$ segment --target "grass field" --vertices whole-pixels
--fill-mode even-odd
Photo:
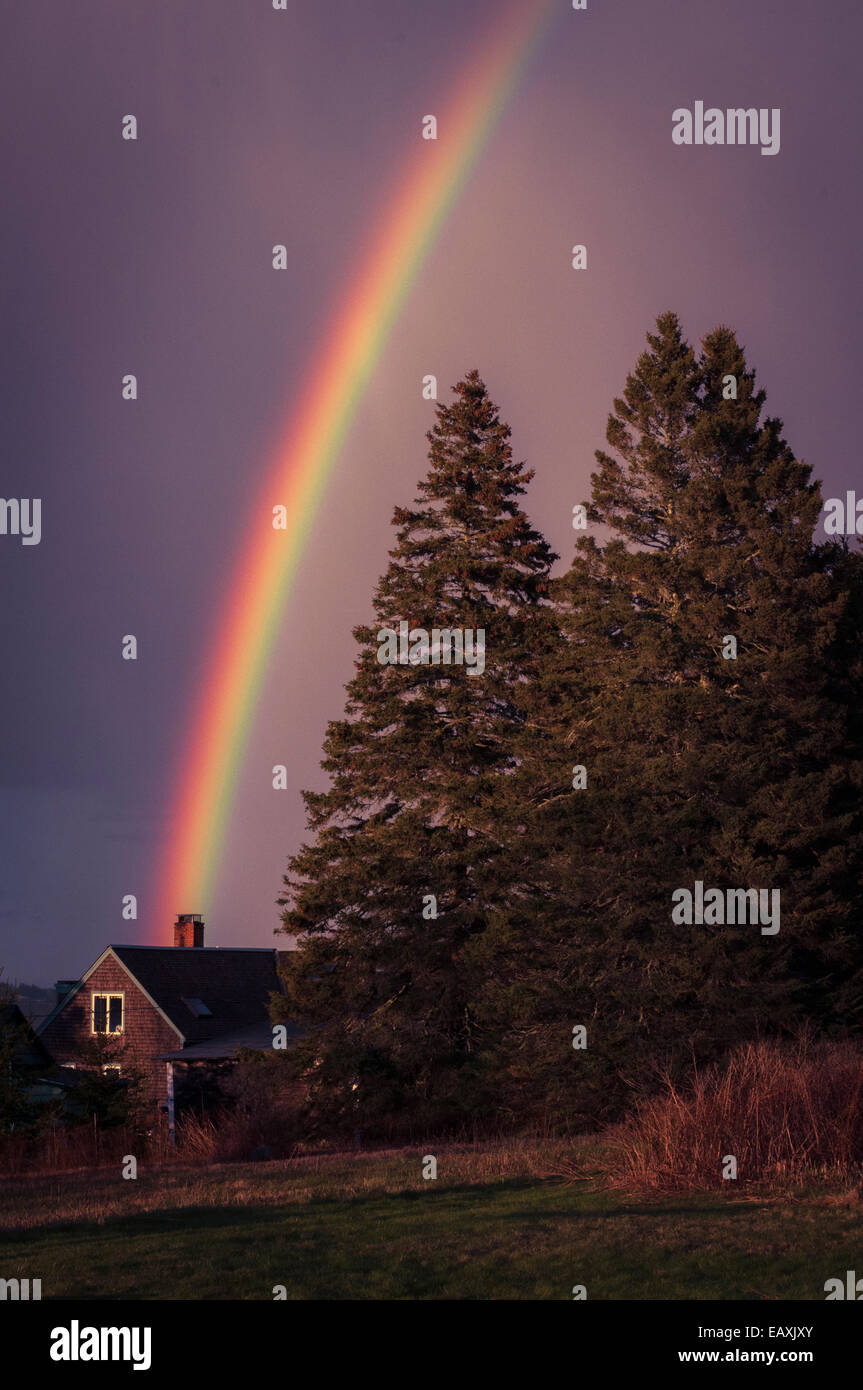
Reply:
[[[42,1297],[178,1299],[272,1299],[274,1286],[285,1285],[288,1299],[571,1299],[573,1284],[586,1285],[588,1299],[824,1300],[824,1280],[863,1267],[863,1209],[856,1189],[811,1191],[771,1198],[729,1193],[647,1201],[559,1177],[567,1153],[560,1145],[497,1149],[439,1148],[437,1180],[422,1179],[422,1151],[394,1151],[364,1155],[329,1155],[277,1163],[217,1165],[203,1170],[168,1167],[125,1182],[115,1173],[83,1173],[5,1182],[0,1197],[0,1275],[42,1279]]]

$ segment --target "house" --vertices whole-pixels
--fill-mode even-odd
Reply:
[[[9,1064],[21,1078],[27,1101],[40,1103],[52,1100],[63,1094],[65,1087],[62,1081],[55,1076],[56,1070],[53,1058],[44,1044],[35,1033],[30,1023],[16,1002],[11,999],[2,999],[0,1003],[0,1036],[11,1041]]]
[[[56,1007],[38,1028],[38,1036],[62,1065],[75,1066],[80,1044],[100,1034],[123,1042],[123,1055],[146,1075],[145,1100],[168,1113],[172,1129],[178,1067],[185,1076],[194,1066],[232,1064],[241,1046],[261,1051],[272,1046],[272,1027],[269,1017],[270,995],[282,992],[275,949],[204,947],[204,922],[198,914],[180,914],[173,927],[173,946],[109,945],[78,981],[58,981]]]

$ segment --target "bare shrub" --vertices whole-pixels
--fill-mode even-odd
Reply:
[[[802,1037],[795,1042],[761,1041],[738,1047],[723,1064],[693,1072],[687,1085],[679,1086],[666,1076],[661,1094],[638,1101],[633,1116],[606,1134],[599,1162],[610,1186],[655,1191],[734,1189],[747,1182],[786,1185],[814,1178],[849,1180],[863,1165],[863,1051],[853,1042],[820,1041]],[[722,1159],[732,1154],[737,1162],[737,1183],[722,1179]]]
[[[245,1053],[223,1080],[223,1106],[208,1114],[183,1116],[177,1123],[177,1152],[181,1161],[236,1162],[256,1157],[285,1158],[294,1154],[300,1135],[299,1111],[302,1089],[291,1078],[280,1055]]]

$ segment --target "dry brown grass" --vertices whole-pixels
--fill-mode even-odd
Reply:
[[[542,1178],[560,1164],[572,1141],[554,1143],[528,1138],[497,1143],[457,1144],[351,1152],[298,1154],[289,1159],[251,1164],[187,1164],[178,1158],[166,1165],[139,1165],[137,1180],[122,1180],[120,1162],[110,1168],[8,1179],[0,1189],[0,1232],[87,1222],[101,1223],[136,1213],[173,1214],[181,1222],[183,1209],[196,1207],[277,1206],[314,1201],[427,1190],[429,1184],[422,1177],[422,1157],[429,1152],[446,1161],[447,1183],[481,1185],[521,1178]]]
[[[116,1168],[128,1152],[151,1164],[236,1162],[251,1159],[261,1145],[271,1148],[275,1157],[290,1157],[296,1150],[298,1118],[295,1106],[261,1103],[232,1109],[225,1108],[212,1117],[191,1113],[177,1120],[175,1145],[171,1144],[164,1115],[148,1133],[132,1126],[103,1129],[89,1123],[44,1125],[38,1131],[0,1135],[0,1177],[49,1175],[89,1168]]]
[[[118,1127],[106,1130],[87,1124],[73,1126],[58,1124],[39,1133],[0,1134],[0,1175],[3,1179],[117,1165],[124,1153],[140,1153],[144,1148],[152,1159],[165,1157],[170,1149],[166,1130],[156,1130],[146,1141],[138,1130]]]
[[[191,1114],[177,1122],[177,1154],[183,1162],[239,1162],[250,1159],[261,1146],[270,1149],[269,1157],[285,1158],[294,1156],[298,1150],[299,1127],[296,1111],[287,1107],[256,1106],[221,1113],[216,1116]]]
[[[600,1162],[607,1186],[637,1191],[725,1190],[729,1195],[750,1184],[783,1188],[815,1180],[846,1185],[859,1180],[863,1164],[863,1052],[851,1042],[817,1042],[804,1038],[793,1044],[763,1041],[738,1048],[724,1065],[694,1072],[688,1086],[679,1087],[666,1077],[662,1094],[639,1101],[633,1116],[604,1137]],[[737,1159],[737,1182],[722,1179],[722,1161],[727,1154]],[[578,1162],[569,1164],[568,1177],[586,1176]]]

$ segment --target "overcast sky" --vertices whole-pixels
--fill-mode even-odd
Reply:
[[[328,0],[275,13],[269,0],[45,0],[7,13],[0,67],[2,102],[2,496],[42,498],[42,542],[0,535],[2,673],[0,959],[8,978],[43,983],[80,974],[109,942],[155,940],[147,905],[195,676],[252,493],[270,463],[269,445],[398,175],[416,150],[422,115],[442,112],[454,81],[500,17],[500,0]],[[353,660],[352,626],[368,617],[373,586],[387,563],[392,506],[409,502],[423,473],[432,406],[421,398],[422,375],[435,372],[443,392],[476,365],[512,427],[515,452],[537,470],[526,508],[566,561],[572,552],[571,506],[584,498],[609,409],[659,312],[673,307],[694,343],[720,321],[735,327],[792,447],[811,464],[830,495],[858,485],[855,403],[859,395],[859,60],[863,23],[857,0],[816,5],[799,0],[592,0],[584,13],[560,0],[560,12],[444,229],[390,341],[345,447],[302,565],[255,721],[207,930],[207,944],[279,946],[277,898],[286,861],[304,834],[300,788],[323,786],[318,765],[326,720],[340,715]],[[705,104],[781,109],[781,150],[771,158],[755,147],[679,147],[671,139],[673,109]],[[139,894],[139,921],[121,921],[121,896]],[[137,373],[140,401],[121,401],[120,378]],[[269,769],[285,762],[291,787],[275,796]],[[287,244],[289,271],[272,271],[271,246]],[[124,633],[140,641],[138,662],[120,660]],[[588,270],[571,270],[570,247],[588,245]],[[126,112],[139,118],[138,142],[119,138]]]

